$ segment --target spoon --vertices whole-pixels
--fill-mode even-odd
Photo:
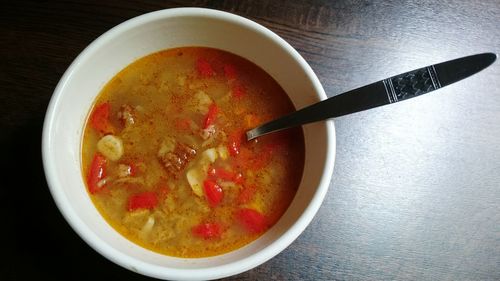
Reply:
[[[468,77],[484,69],[493,63],[496,59],[496,54],[492,53],[483,53],[452,60],[421,68],[391,77],[332,97],[261,125],[246,132],[247,139],[248,141],[267,134],[285,129],[361,111],[405,100],[425,94],[443,87]]]

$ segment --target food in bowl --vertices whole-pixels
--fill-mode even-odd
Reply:
[[[304,140],[302,129],[298,128],[272,134],[247,143],[244,137],[245,130],[295,110],[286,93],[270,75],[253,63],[239,56],[222,50],[204,47],[180,47],[153,53],[130,64],[109,81],[97,97],[87,119],[82,142],[82,171],[90,197],[101,214],[112,227],[126,238],[145,248],[170,256],[183,257],[207,257],[230,252],[255,240],[278,221],[293,200],[301,179],[304,165]]]
[[[277,255],[292,243],[304,230],[311,221],[322,203],[329,186],[335,160],[335,133],[333,121],[313,123],[303,127],[305,150],[304,167],[300,184],[290,205],[275,225],[267,230],[253,242],[225,254],[201,258],[182,258],[161,254],[137,245],[116,231],[103,217],[93,203],[85,185],[87,174],[82,178],[82,138],[84,125],[98,93],[118,72],[137,59],[162,50],[186,46],[201,46],[222,49],[250,60],[271,75],[288,95],[296,108],[302,108],[327,97],[317,76],[296,50],[276,34],[255,22],[227,12],[196,8],[177,8],[153,12],[129,20],[108,31],[93,42],[77,57],[59,81],[49,104],[43,127],[42,148],[44,168],[50,192],[57,206],[68,223],[87,244],[109,260],[131,271],[156,278],[175,280],[207,280],[230,276],[252,269]]]

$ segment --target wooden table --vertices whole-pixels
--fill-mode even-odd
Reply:
[[[329,96],[415,68],[462,56],[486,51],[500,52],[500,4],[499,0],[479,1],[299,1],[180,1],[87,1],[83,2],[17,1],[2,4],[1,33],[0,109],[2,158],[1,213],[3,256],[1,279],[42,279],[58,280],[92,278],[98,280],[144,280],[148,279],[115,265],[92,250],[73,232],[57,210],[46,185],[40,155],[41,128],[47,104],[58,81],[73,59],[95,38],[117,24],[144,13],[160,9],[183,6],[208,7],[228,11],[250,18],[276,32],[299,51],[316,72]],[[333,179],[322,207],[305,232],[286,250],[262,266],[236,276],[233,280],[407,280],[500,280],[500,61],[469,79],[420,98],[336,119],[337,154]]]

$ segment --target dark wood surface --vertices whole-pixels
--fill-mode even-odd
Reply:
[[[0,189],[2,248],[1,279],[51,279],[148,280],[106,260],[87,246],[67,225],[52,201],[43,174],[40,151],[41,130],[46,107],[57,82],[74,58],[95,38],[117,24],[144,13],[160,9],[183,6],[209,7],[232,12],[250,18],[279,34],[300,52],[318,75],[329,96],[409,70],[456,57],[487,51],[500,52],[500,4],[499,0],[479,1],[308,1],[87,1],[83,2],[21,1],[2,2],[0,62],[0,109],[2,161],[2,182]],[[500,280],[500,61],[473,77],[420,98],[336,119],[337,151],[334,175],[326,198],[318,214],[303,234],[281,254],[259,267],[229,279],[243,280]]]

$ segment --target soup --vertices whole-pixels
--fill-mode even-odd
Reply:
[[[245,138],[245,131],[269,120],[293,111],[294,107],[283,89],[264,71],[246,59],[221,50],[199,47],[183,47],[158,52],[139,59],[122,70],[106,85],[98,96],[86,122],[82,144],[82,170],[89,195],[99,212],[112,227],[126,238],[143,247],[165,255],[181,257],[205,257],[226,253],[241,247],[255,240],[276,223],[290,205],[302,177],[304,161],[304,140],[302,130],[298,128],[264,136],[248,143]]]

